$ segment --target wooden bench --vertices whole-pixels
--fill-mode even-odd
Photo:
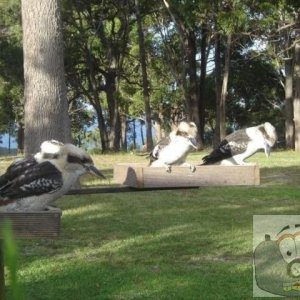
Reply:
[[[192,172],[188,167],[172,166],[171,172],[166,172],[165,167],[150,167],[144,164],[138,163],[129,164],[123,163],[114,166],[114,180],[116,183],[125,185],[136,188],[161,188],[190,187],[213,186],[228,186],[251,185],[260,185],[260,171],[258,165],[230,166],[208,165],[210,166],[197,166],[195,172]]]

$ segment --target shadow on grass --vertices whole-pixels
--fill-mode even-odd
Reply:
[[[26,299],[189,299],[252,299],[252,217],[256,214],[298,214],[300,206],[300,191],[297,185],[298,179],[285,183],[280,183],[280,176],[290,176],[300,169],[296,167],[262,169],[262,185],[258,187],[211,187],[195,189],[76,196],[66,196],[57,203],[63,210],[61,237],[55,241],[34,241],[22,242],[22,260],[20,264],[20,278],[23,284]],[[270,176],[277,176],[279,182],[270,180]]]

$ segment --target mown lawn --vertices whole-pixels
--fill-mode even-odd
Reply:
[[[300,154],[292,152],[272,152],[271,158],[266,159],[263,153],[256,154],[250,161],[258,162],[261,168],[261,185],[256,187],[202,187],[198,189],[114,193],[63,197],[55,203],[63,210],[60,238],[56,240],[38,240],[18,241],[19,254],[18,271],[24,299],[31,300],[135,299],[252,299],[252,217],[256,214],[298,214],[300,210]],[[145,161],[145,157],[137,156],[133,154],[93,156],[96,163],[108,177],[112,179],[112,166],[118,162]],[[86,177],[82,182],[86,185],[98,185],[111,183],[113,181],[101,182]],[[190,161],[199,162],[204,153],[194,153],[189,157]]]

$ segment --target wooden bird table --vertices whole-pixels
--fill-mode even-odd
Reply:
[[[225,186],[256,185],[260,185],[260,173],[258,165],[245,165],[223,166],[217,165],[197,166],[195,172],[192,172],[188,167],[172,166],[171,172],[166,172],[165,167],[150,167],[145,164],[137,163],[125,164],[127,163],[121,163],[114,166],[114,181],[117,183],[140,189],[149,188],[179,188],[209,186]]]
[[[5,279],[4,256],[3,240],[2,231],[3,225],[5,221],[10,221],[12,225],[12,229],[14,238],[19,239],[34,239],[38,238],[49,239],[54,239],[58,237],[60,229],[61,210],[57,208],[52,208],[49,210],[33,212],[0,212],[0,280],[0,300],[5,300]]]

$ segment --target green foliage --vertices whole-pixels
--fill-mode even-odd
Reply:
[[[231,123],[239,124],[241,126],[247,126],[262,123],[268,120],[278,128],[283,128],[284,120],[282,113],[284,95],[284,91],[280,83],[281,77],[270,61],[261,56],[257,56],[257,53],[252,53],[250,52],[247,59],[244,55],[243,60],[237,60],[237,62],[232,64],[232,69],[233,71],[229,83],[228,106],[228,116],[230,119]]]
[[[232,33],[231,63],[227,107],[227,127],[236,127],[258,123],[267,118],[282,129],[284,119],[278,107],[282,108],[283,91],[280,84],[283,79],[279,74],[284,66],[284,59],[293,55],[291,50],[295,37],[293,25],[283,30],[279,28],[293,23],[299,7],[298,1],[282,0],[269,1],[263,0],[232,0],[220,1],[198,0],[192,1],[168,0],[180,22],[181,31],[192,33],[196,37],[197,47],[196,71],[198,83],[200,76],[200,51],[203,25],[207,30],[207,40],[206,51],[208,55],[207,64],[208,73],[205,84],[205,128],[214,128],[216,112],[214,66],[213,60],[216,32],[221,35],[221,58],[223,66],[226,36]],[[62,5],[65,51],[65,67],[69,100],[74,103],[74,109],[70,108],[74,136],[80,140],[88,139],[85,130],[94,120],[92,116],[84,110],[76,110],[83,103],[89,103],[95,108],[102,108],[106,135],[110,131],[110,115],[113,110],[112,102],[116,100],[120,115],[130,118],[138,118],[144,115],[144,108],[136,22],[134,15],[134,1],[79,1],[63,0]],[[188,63],[182,48],[182,39],[163,1],[150,1],[140,1],[143,20],[152,115],[159,118],[167,129],[174,120],[186,117],[188,85],[183,82],[189,78],[187,71]],[[5,132],[13,121],[21,122],[23,117],[23,69],[20,0],[6,0],[0,7],[0,132]],[[116,88],[112,98],[108,97],[108,82]],[[263,50],[258,48],[259,43],[263,45]]]
[[[23,58],[21,42],[20,5],[20,1],[8,1],[7,6],[0,6],[0,29],[2,34],[0,36],[0,49],[1,47],[0,56],[0,132],[7,132],[9,127],[13,122],[22,120],[23,116]]]

